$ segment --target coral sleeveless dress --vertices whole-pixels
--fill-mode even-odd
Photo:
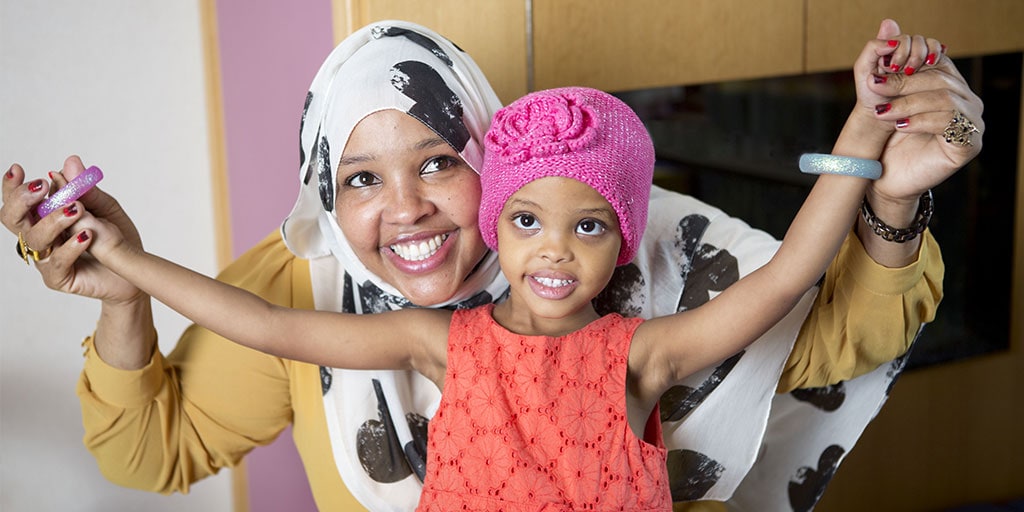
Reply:
[[[666,460],[657,408],[648,420],[644,441],[636,437],[627,423],[625,385],[630,340],[641,319],[627,319],[615,314],[602,317],[579,331],[562,337],[522,336],[507,331],[491,318],[492,305],[454,312],[450,327],[446,380],[439,408],[429,425],[427,473],[418,511],[481,511],[672,510],[667,477]]]

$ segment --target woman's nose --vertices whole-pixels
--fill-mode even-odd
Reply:
[[[417,183],[393,183],[384,199],[385,203],[381,205],[384,213],[384,217],[388,222],[400,224],[412,224],[431,214],[436,210],[433,202],[427,195],[425,190]]]

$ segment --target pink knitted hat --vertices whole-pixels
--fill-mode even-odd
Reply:
[[[530,93],[498,111],[485,137],[485,156],[481,176],[482,195],[479,216],[479,227],[487,247],[497,251],[497,220],[507,200],[524,185],[541,178],[556,176],[575,179],[590,186],[607,199],[617,214],[623,239],[617,265],[627,264],[635,255],[646,225],[655,156],[652,140],[643,124],[631,108],[616,97],[598,90],[580,87],[567,87]]]

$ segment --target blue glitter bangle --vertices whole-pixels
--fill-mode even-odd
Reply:
[[[808,153],[801,155],[799,162],[799,168],[803,173],[812,174],[833,174],[864,178],[874,180],[879,178],[882,173],[882,166],[880,161],[850,157],[825,154],[816,154]]]

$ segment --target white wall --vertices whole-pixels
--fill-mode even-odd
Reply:
[[[0,0],[0,174],[15,162],[22,164],[31,177],[45,177],[47,171],[58,169],[68,154],[80,154],[87,165],[100,165],[106,176],[101,186],[118,198],[140,227],[147,248],[209,275],[215,272],[205,91],[198,2],[143,0]],[[80,410],[74,391],[82,363],[80,340],[93,329],[99,309],[95,302],[45,289],[36,272],[17,259],[13,234],[0,230],[0,508],[5,512],[38,511],[230,511],[230,476],[227,471],[194,486],[190,495],[164,496],[122,488],[105,481],[83,444]],[[187,322],[162,306],[155,305],[162,350],[167,353]]]

